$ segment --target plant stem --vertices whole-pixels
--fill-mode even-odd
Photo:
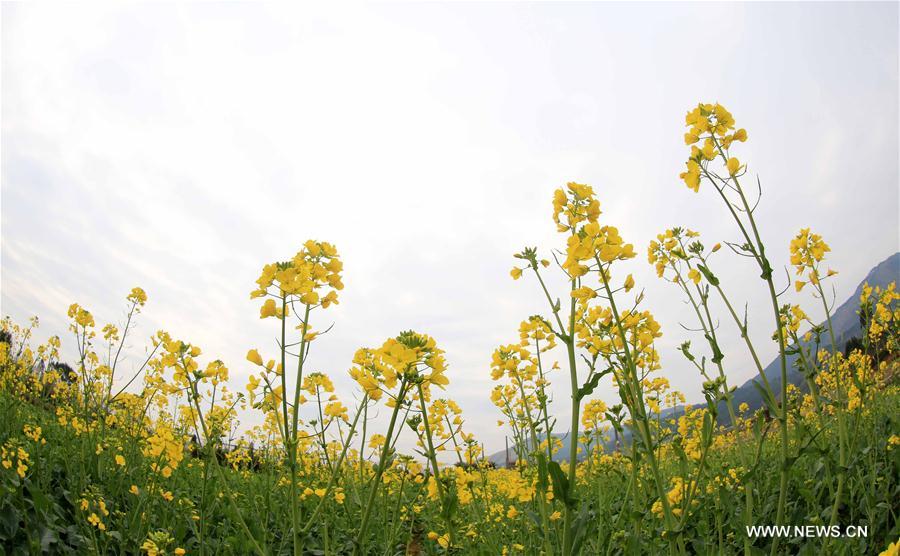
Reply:
[[[370,493],[363,515],[362,521],[354,543],[354,549],[353,554],[358,556],[362,553],[363,543],[371,513],[384,470],[386,466],[389,453],[391,449],[391,440],[396,423],[399,411],[406,393],[406,381],[404,377],[401,381],[400,386],[393,410],[379,462],[376,469],[376,473],[372,481],[372,487]]]

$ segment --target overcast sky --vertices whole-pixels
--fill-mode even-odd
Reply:
[[[498,344],[515,341],[520,320],[547,309],[533,280],[511,281],[512,254],[525,246],[562,247],[550,217],[552,191],[571,180],[592,184],[601,199],[602,222],[618,226],[640,255],[616,272],[633,274],[662,326],[663,373],[693,401],[699,400],[701,380],[676,350],[692,317],[672,286],[657,279],[645,256],[647,243],[668,226],[686,225],[701,232],[709,244],[738,238],[723,206],[706,184],[695,195],[677,179],[688,151],[682,140],[685,112],[699,101],[724,103],[750,135],[734,152],[764,184],[757,219],[775,265],[787,264],[787,243],[800,227],[812,227],[829,241],[839,303],[849,295],[871,267],[898,250],[898,4],[386,4],[319,11],[253,4],[2,5],[2,313],[22,322],[35,313],[42,321],[38,339],[59,333],[71,361],[75,344],[66,331],[66,308],[75,300],[95,313],[99,325],[123,319],[125,294],[138,284],[150,295],[125,367],[136,364],[152,331],[163,328],[228,364],[235,387],[242,388],[252,367],[243,358],[252,346],[273,357],[276,320],[258,320],[259,300],[248,299],[263,264],[292,257],[308,237],[335,243],[346,264],[340,305],[316,316],[314,327],[336,326],[314,346],[309,368],[329,372],[346,399],[351,386],[346,374],[354,351],[410,328],[431,334],[448,353],[450,392],[490,452],[503,446],[490,396],[489,355]],[[739,302],[749,302],[751,327],[765,363],[775,355],[766,290],[751,262],[720,253],[718,273]],[[722,320],[727,374],[739,385],[755,373],[729,321]],[[554,412],[567,423],[568,379],[558,375]],[[784,296],[821,317],[807,291]],[[607,382],[596,393],[609,402],[616,396]]]

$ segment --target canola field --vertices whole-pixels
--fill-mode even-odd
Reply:
[[[338,245],[310,239],[288,260],[265,264],[255,285],[247,285],[279,349],[245,346],[252,375],[245,385],[232,380],[224,363],[187,339],[159,330],[148,342],[147,356],[133,376],[119,367],[134,321],[153,306],[139,286],[126,295],[126,322],[101,325],[86,306],[69,307],[70,335],[37,343],[38,323],[4,321],[0,349],[0,552],[7,554],[267,554],[366,555],[423,554],[898,554],[900,427],[898,295],[894,285],[865,287],[857,302],[862,335],[844,346],[834,334],[829,283],[839,278],[829,266],[826,239],[804,228],[790,241],[790,261],[769,261],[754,215],[762,188],[739,155],[748,134],[720,104],[699,104],[686,114],[684,186],[721,200],[721,216],[733,220],[735,241],[706,242],[687,226],[665,230],[647,246],[634,246],[606,219],[592,186],[572,182],[548,195],[548,212],[559,231],[558,242],[515,253],[511,278],[545,302],[545,312],[525,318],[509,343],[484,356],[496,386],[484,394],[511,440],[509,466],[490,461],[453,396],[454,374],[439,343],[424,331],[403,331],[359,351],[347,364],[357,389],[337,392],[329,375],[308,370],[309,353],[329,349],[326,312],[341,300],[343,266]],[[705,403],[686,406],[684,396],[670,387],[656,347],[662,331],[628,269],[648,262],[692,310],[692,325],[679,349],[701,376]],[[716,332],[724,328],[739,331],[758,372],[759,408],[738,402]],[[718,279],[716,269],[742,264],[757,276],[772,305],[752,308],[756,317],[771,321],[772,337],[749,337],[740,294]],[[775,270],[788,266],[793,289],[827,317],[823,324],[811,322],[801,305],[783,304]],[[760,345],[774,341],[779,348],[780,376],[770,381],[757,354]],[[597,388],[614,388],[619,400],[612,406],[596,398]],[[238,414],[256,413],[262,425],[240,429]],[[757,530],[761,526],[804,526],[803,534]],[[550,382],[567,387],[570,397],[551,399]],[[61,344],[75,346],[78,360],[61,361]],[[383,427],[369,422],[377,407],[389,417]],[[418,450],[401,454],[399,438],[413,439]]]

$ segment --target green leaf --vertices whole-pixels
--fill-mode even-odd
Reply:
[[[40,544],[42,552],[46,553],[50,551],[52,545],[59,542],[59,538],[57,533],[51,529],[45,527],[42,531],[40,538]],[[121,536],[115,537],[118,532],[114,531],[109,534],[121,542]]]
[[[768,260],[763,255],[762,262],[762,272],[760,276],[763,280],[769,280],[773,274],[773,270]]]
[[[548,480],[548,468],[546,458],[543,452],[537,453],[538,473],[537,485],[540,492],[546,492],[549,485]]]
[[[751,382],[760,393],[764,403],[769,410],[772,416],[776,418],[780,418],[780,412],[777,404],[771,392],[755,380]]]
[[[681,344],[681,346],[677,349],[682,352],[687,359],[692,362],[696,360],[694,356],[690,352],[690,347],[691,341],[686,341]]]
[[[578,515],[572,527],[573,531],[573,542],[572,555],[580,554],[585,538],[592,534],[592,532],[596,525],[596,520],[593,512],[589,511],[588,505],[583,505],[580,510]]]
[[[573,508],[577,502],[571,495],[569,488],[569,480],[557,462],[551,461],[548,465],[549,472],[553,485],[554,496],[562,500],[567,508]]]
[[[699,271],[701,272],[709,283],[714,286],[718,286],[720,282],[706,266],[702,264],[697,265]]]
[[[594,373],[589,379],[582,387],[578,389],[577,398],[580,400],[587,396],[591,394],[597,386],[601,377],[601,373]]]
[[[19,529],[20,518],[19,513],[16,508],[8,504],[7,503],[0,512],[0,535],[5,539],[12,539]]]
[[[718,364],[724,359],[724,355],[721,351],[717,343],[711,335],[707,334],[705,336],[712,350],[713,354],[711,359],[714,364]]]
[[[38,488],[33,485],[29,485],[27,489],[34,508],[36,512],[44,513],[50,509],[52,504],[49,498]]]
[[[704,445],[709,445],[712,437],[713,423],[712,415],[709,411],[704,414],[702,434],[703,442]]]
[[[568,479],[562,470],[558,462],[550,461],[548,464],[548,468],[553,486],[554,495],[562,500],[568,506],[567,500],[569,489]]]
[[[455,490],[451,489],[448,493],[443,506],[441,513],[442,518],[449,521],[454,515],[458,507],[458,498]]]

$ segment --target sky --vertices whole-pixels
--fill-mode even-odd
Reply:
[[[520,320],[548,309],[534,280],[511,280],[512,254],[534,245],[546,256],[565,242],[551,221],[552,191],[570,181],[592,184],[602,204],[601,223],[617,226],[639,255],[614,271],[622,279],[631,272],[664,330],[658,344],[665,376],[692,401],[700,401],[702,380],[675,349],[685,339],[703,340],[680,325],[691,325],[691,314],[674,286],[657,278],[645,255],[648,242],[676,224],[697,230],[707,243],[736,240],[738,231],[709,185],[694,194],[678,178],[686,159],[684,114],[700,101],[723,103],[750,135],[734,152],[762,182],[763,195],[756,216],[780,284],[785,286],[789,239],[808,226],[830,243],[829,266],[837,270],[834,295],[840,304],[872,267],[900,248],[898,182],[898,8],[897,3],[627,4],[498,3],[295,6],[247,3],[47,5],[2,4],[2,134],[0,138],[0,312],[21,323],[34,314],[40,317],[39,341],[57,333],[71,362],[76,350],[67,329],[66,308],[76,301],[93,312],[99,324],[123,321],[128,290],[141,285],[150,298],[128,343],[125,370],[138,365],[154,330],[162,329],[205,350],[201,363],[218,357],[230,368],[232,387],[241,389],[253,368],[244,355],[252,347],[273,358],[277,320],[259,320],[259,301],[248,298],[263,264],[291,258],[309,238],[335,243],[346,265],[340,304],[314,316],[314,328],[335,327],[314,344],[308,368],[329,373],[346,402],[354,388],[346,372],[357,347],[377,346],[406,328],[430,334],[447,353],[449,391],[488,453],[502,448],[505,430],[495,425],[500,413],[490,404],[490,356],[496,346],[517,341]],[[764,364],[776,356],[767,291],[752,262],[722,251],[716,269],[733,298],[749,308],[749,325]],[[729,383],[739,385],[756,373],[723,308],[716,306]],[[567,376],[555,379],[553,409],[564,433],[569,413]],[[783,301],[801,304],[816,320],[824,315],[807,292],[789,291]],[[604,381],[594,395],[612,403],[616,392]],[[252,425],[260,416],[247,412],[241,419]],[[565,296],[561,279],[550,286]]]

